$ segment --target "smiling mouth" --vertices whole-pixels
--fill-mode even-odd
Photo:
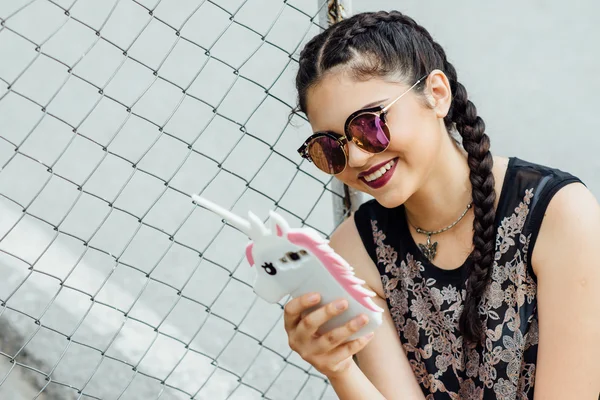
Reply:
[[[388,183],[392,176],[394,172],[398,162],[398,158],[394,158],[383,165],[378,169],[367,175],[361,176],[358,178],[367,185],[373,189],[378,189],[382,187]]]
[[[395,165],[395,159],[393,159],[376,171],[366,176],[361,177],[367,182],[371,182],[381,177]]]

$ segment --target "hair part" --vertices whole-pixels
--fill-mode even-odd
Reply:
[[[451,106],[443,121],[449,133],[455,128],[462,138],[462,144],[468,155],[474,214],[473,231],[473,248],[468,265],[464,306],[459,322],[459,327],[465,343],[476,344],[482,343],[484,335],[483,322],[479,312],[479,304],[489,283],[494,260],[495,238],[495,212],[494,205],[496,197],[494,177],[492,173],[493,163],[489,138],[485,133],[485,125],[474,104],[469,100],[466,88],[458,81],[455,67],[448,61],[444,50],[431,36],[428,31],[409,17],[397,11],[380,11],[357,14],[332,26],[309,41],[301,52],[296,82],[298,97],[297,110],[307,113],[307,95],[309,90],[319,84],[327,74],[343,71],[351,74],[352,78],[360,81],[375,78],[412,84],[435,69],[443,71],[449,81],[453,97]],[[415,87],[415,92],[422,95],[427,82],[423,81]]]

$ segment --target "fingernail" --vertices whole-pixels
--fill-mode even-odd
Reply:
[[[313,294],[309,296],[308,300],[310,303],[314,303],[318,301],[319,295],[317,294]]]
[[[368,334],[363,337],[368,340],[369,339],[370,339],[374,336],[374,332],[372,332]]]
[[[335,303],[335,305],[336,309],[341,310],[343,310],[346,306],[346,302],[342,300]]]
[[[364,325],[367,323],[367,319],[365,316],[361,316],[354,320],[354,323],[356,327],[359,327]]]

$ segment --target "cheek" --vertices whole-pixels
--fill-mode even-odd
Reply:
[[[349,186],[353,187],[357,186],[353,181],[355,180],[357,172],[355,171],[351,168],[347,166],[345,170],[341,173],[337,175],[335,175],[336,178]]]
[[[410,164],[421,163],[432,158],[437,152],[436,150],[439,146],[439,128],[437,120],[420,115],[414,117],[395,120],[390,121],[391,146],[388,150],[399,153],[400,157]]]

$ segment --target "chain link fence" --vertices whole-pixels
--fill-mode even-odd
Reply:
[[[188,195],[197,192],[241,215],[250,210],[266,219],[269,209],[276,209],[295,226],[309,225],[326,236],[334,229],[332,180],[301,160],[294,151],[311,130],[301,117],[287,117],[295,102],[293,80],[301,46],[321,29],[318,17],[328,10],[325,1],[239,0],[13,0],[0,2],[0,344],[0,399],[330,399],[336,397],[326,379],[289,349],[282,322],[282,306],[270,305],[255,297],[249,283],[254,275],[242,255],[247,238],[192,202]]]

